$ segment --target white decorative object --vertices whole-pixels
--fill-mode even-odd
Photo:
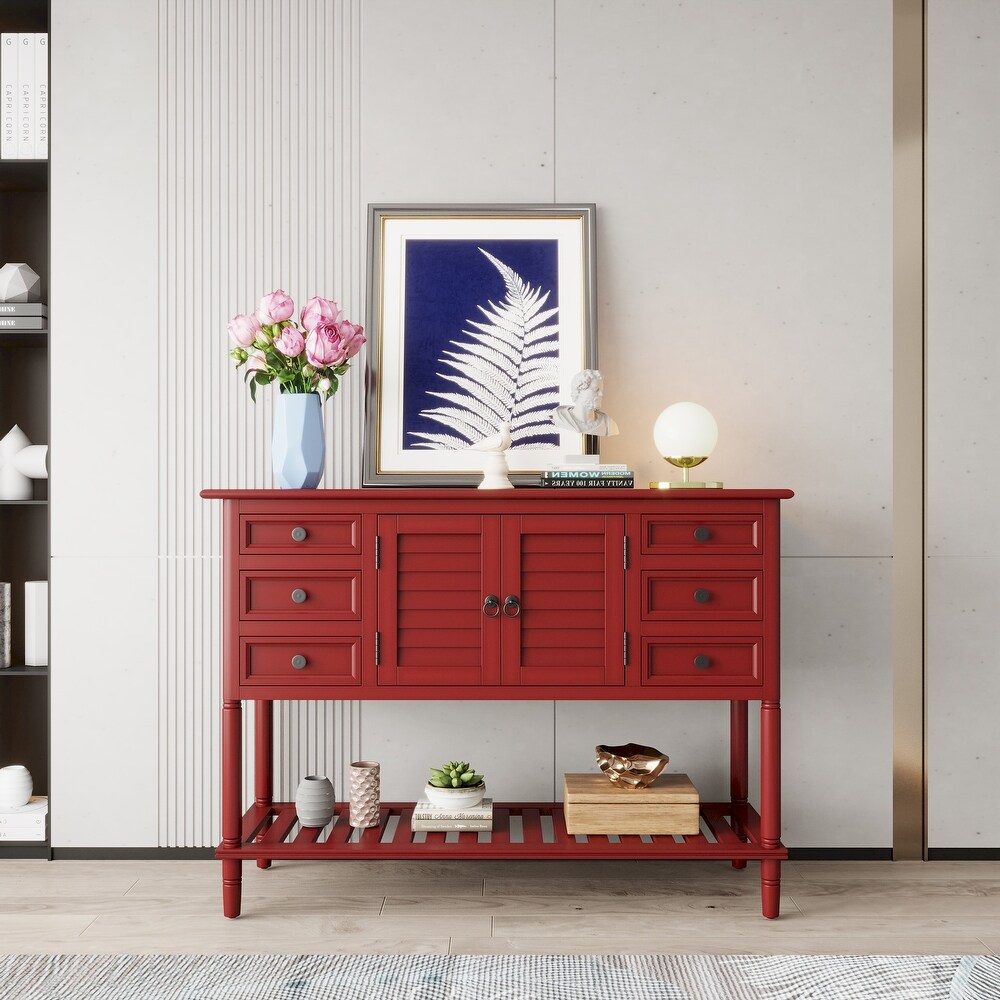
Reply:
[[[295,798],[296,813],[302,827],[319,828],[326,826],[333,819],[335,800],[334,788],[328,777],[320,775],[308,775],[303,778],[298,787]]]
[[[15,468],[23,475],[33,479],[48,479],[48,445],[28,445],[14,455],[12,461]]]
[[[0,768],[0,809],[9,809],[22,807],[30,801],[33,786],[32,777],[27,768],[18,764]]]
[[[426,799],[435,805],[459,809],[468,808],[479,805],[484,797],[487,783],[483,782],[479,785],[471,787],[447,788],[439,787],[427,784],[424,791]]]
[[[470,449],[485,453],[483,464],[484,478],[477,488],[482,489],[514,489],[508,478],[509,469],[506,454],[512,443],[511,426],[509,422],[503,424],[498,432],[488,437]]]
[[[25,632],[25,664],[29,666],[44,666],[48,664],[48,581],[26,581],[24,586],[25,592],[25,614],[24,618]]]
[[[36,302],[41,300],[41,284],[39,275],[25,263],[6,263],[0,269],[0,302]]]
[[[16,423],[0,442],[0,500],[29,500],[33,498],[32,479],[48,478],[48,445],[33,445]]]
[[[600,371],[587,369],[576,374],[570,382],[572,405],[560,405],[552,412],[551,419],[554,425],[570,430],[586,434],[602,436],[617,435],[619,431],[616,423],[610,416],[599,409],[603,396],[603,378]]]
[[[0,582],[0,668],[8,668],[11,664],[11,584],[7,582]]]

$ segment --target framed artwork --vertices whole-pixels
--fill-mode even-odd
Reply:
[[[592,437],[552,425],[551,411],[570,400],[570,379],[582,369],[596,368],[594,205],[434,206],[369,206],[368,341],[364,486],[424,486],[479,485],[484,454],[470,449],[510,425],[512,443],[507,455],[513,484],[537,483],[538,473],[548,464],[595,450]]]

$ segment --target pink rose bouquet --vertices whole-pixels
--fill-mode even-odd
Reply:
[[[255,400],[257,386],[277,382],[282,393],[317,393],[326,399],[338,390],[340,377],[349,370],[349,363],[365,342],[362,327],[349,322],[336,302],[315,296],[301,309],[299,325],[294,320],[295,304],[283,290],[278,289],[262,297],[254,314],[236,314],[228,325],[228,332],[235,345],[229,352],[237,367],[246,366],[244,378],[250,387],[251,397]]]

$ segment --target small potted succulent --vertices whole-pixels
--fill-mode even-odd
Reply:
[[[430,777],[425,788],[425,795],[432,804],[457,808],[467,808],[478,805],[482,802],[485,792],[485,784],[484,775],[477,773],[467,762],[451,761],[440,768],[430,768]]]

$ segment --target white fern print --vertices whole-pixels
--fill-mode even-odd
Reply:
[[[477,306],[485,322],[466,321],[470,328],[462,331],[471,341],[449,341],[456,350],[444,350],[438,364],[448,368],[437,372],[438,377],[452,384],[453,390],[427,393],[443,403],[419,414],[444,426],[440,433],[408,432],[419,440],[414,447],[442,450],[464,449],[499,431],[505,423],[511,424],[512,448],[555,448],[549,414],[558,402],[558,323],[554,321],[558,308],[543,309],[551,293],[533,288],[510,267],[482,248],[478,248],[500,273],[507,291],[503,303]]]

